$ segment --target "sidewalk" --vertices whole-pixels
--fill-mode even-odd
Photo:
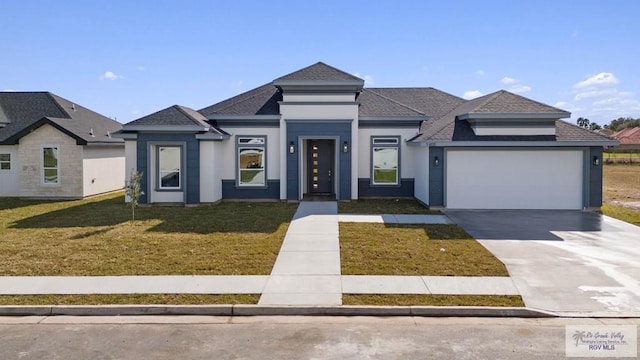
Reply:
[[[342,305],[342,294],[437,294],[460,295],[520,295],[510,277],[399,276],[341,275],[339,236],[339,221],[402,224],[452,223],[445,215],[375,215],[337,214],[337,202],[301,202],[286,234],[278,256],[270,275],[256,276],[47,276],[40,277],[26,276],[12,276],[0,277],[0,295],[65,294],[118,294],[141,293],[210,294],[261,294],[259,305],[270,306],[333,306]]]

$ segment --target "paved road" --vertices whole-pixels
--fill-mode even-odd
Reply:
[[[577,313],[638,316],[640,308],[640,228],[618,220],[591,212],[569,211],[488,211],[447,211],[448,216],[473,236],[506,265],[527,306],[569,315]]]
[[[639,325],[640,319],[616,319],[602,320],[453,318],[418,318],[408,317],[386,318],[338,317],[148,317],[100,317],[0,318],[0,359],[182,359],[430,359],[565,359],[565,325]]]

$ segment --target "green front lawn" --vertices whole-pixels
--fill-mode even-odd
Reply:
[[[457,225],[398,225],[347,223],[339,223],[342,275],[413,275],[454,276],[508,276],[507,267]]]
[[[0,305],[98,305],[113,304],[122,305],[153,304],[176,305],[200,305],[223,304],[257,304],[259,300],[260,295],[254,294],[217,294],[213,295],[201,294],[112,294],[108,295],[96,294],[90,294],[86,295],[20,295],[14,296],[0,295]]]
[[[364,305],[387,306],[490,306],[513,307],[521,307],[526,306],[520,296],[494,295],[445,295],[407,294],[343,294],[343,305]]]
[[[620,206],[615,205],[608,203],[604,203],[601,209],[602,214],[624,221],[635,225],[640,226],[640,211],[627,208]]]
[[[294,204],[268,203],[225,202],[211,206],[183,207],[140,207],[135,221],[130,221],[130,209],[124,202],[122,192],[76,201],[31,201],[8,198],[0,198],[0,275],[184,275],[268,275],[271,271],[290,221],[296,209]]]
[[[441,214],[441,212],[436,210],[431,210],[413,199],[361,199],[348,202],[338,202],[338,213],[369,214]]]

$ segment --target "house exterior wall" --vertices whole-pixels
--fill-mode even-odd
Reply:
[[[340,178],[338,195],[340,200],[358,199],[358,161],[359,157],[358,132],[358,105],[354,102],[355,93],[324,95],[311,94],[304,96],[296,94],[296,100],[302,103],[284,102],[280,105],[281,118],[280,127],[281,144],[280,151],[280,198],[290,200],[299,200],[301,196],[301,184],[302,180],[300,150],[293,155],[288,153],[288,145],[292,140],[299,149],[302,143],[302,139],[314,137],[333,138],[341,145],[346,140],[350,149],[348,153],[339,152],[336,164]],[[321,103],[328,96],[336,96],[339,102]],[[284,97],[289,95],[285,92]]]
[[[83,196],[88,196],[118,190],[123,188],[125,184],[125,150],[123,146],[83,146]]]
[[[430,203],[429,195],[430,185],[429,181],[430,157],[430,148],[425,146],[421,147],[414,146],[407,149],[413,153],[413,162],[412,166],[414,169],[414,197],[425,205]]]
[[[19,145],[2,145],[0,148],[0,154],[9,154],[10,158],[10,169],[0,169],[0,197],[14,197],[19,195],[20,181],[20,165],[18,155],[19,149]]]
[[[358,129],[358,152],[359,156],[357,160],[358,168],[358,197],[414,197],[414,183],[415,173],[413,163],[414,152],[407,147],[406,140],[416,135],[416,128],[373,128],[367,127]],[[399,137],[399,163],[400,167],[399,184],[395,185],[373,185],[371,179],[372,164],[371,163],[371,137]]]
[[[345,142],[352,143],[351,125],[351,121],[340,121],[328,122],[312,121],[314,122],[302,121],[300,122],[292,121],[287,123],[287,134],[286,138],[295,143],[298,149],[302,148],[303,139],[319,138],[334,139],[338,145]],[[301,171],[301,166],[305,160],[302,157],[304,152],[299,150],[292,154],[287,152],[286,163],[287,172],[285,176],[286,182],[287,200],[300,200],[302,193],[301,185],[303,177]],[[339,200],[348,200],[352,199],[352,157],[353,149],[348,152],[336,151],[337,159],[335,166],[337,170],[338,184],[338,192],[336,195]]]
[[[189,204],[195,204],[200,202],[200,158],[199,141],[195,139],[195,134],[191,133],[139,133],[137,138],[136,159],[137,170],[143,173],[141,184],[145,193],[140,199],[140,203],[166,203],[183,202]],[[181,190],[158,190],[156,164],[156,148],[163,145],[173,145],[182,146],[181,177]]]
[[[83,148],[72,138],[49,125],[47,123],[20,139],[20,150],[18,155],[20,166],[20,187],[19,196],[24,197],[76,198],[83,198]],[[58,168],[59,184],[43,184],[42,171],[43,146],[53,146],[58,147]]]
[[[224,163],[229,162],[228,159],[220,155],[223,147],[223,142],[217,141],[204,141],[200,140],[200,203],[209,203],[216,202],[222,199],[222,179],[221,175]]]
[[[600,208],[602,205],[602,201],[603,193],[602,195],[603,181],[603,147],[591,147],[586,151],[588,154],[584,165],[588,172],[587,176],[588,180],[588,197],[586,203],[588,208]],[[594,163],[594,157],[599,158],[599,164]]]
[[[428,162],[429,170],[428,174],[429,184],[428,191],[429,197],[429,201],[427,204],[432,207],[440,207],[444,206],[444,171],[446,164],[446,159],[444,156],[444,148],[440,147],[429,147],[429,158]],[[437,166],[435,163],[435,158],[437,157],[439,162]]]
[[[230,139],[221,142],[219,146],[220,148],[218,153],[221,172],[221,196],[225,199],[280,199],[280,154],[282,145],[280,139],[280,129],[277,127],[231,127],[227,126],[222,129],[231,134]],[[237,163],[237,138],[245,136],[262,136],[266,137],[266,186],[257,188],[253,187],[243,187],[237,186],[237,178],[238,174]]]

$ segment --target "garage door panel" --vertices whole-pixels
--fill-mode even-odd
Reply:
[[[449,150],[446,155],[446,207],[454,209],[582,209],[582,150],[544,150]]]

